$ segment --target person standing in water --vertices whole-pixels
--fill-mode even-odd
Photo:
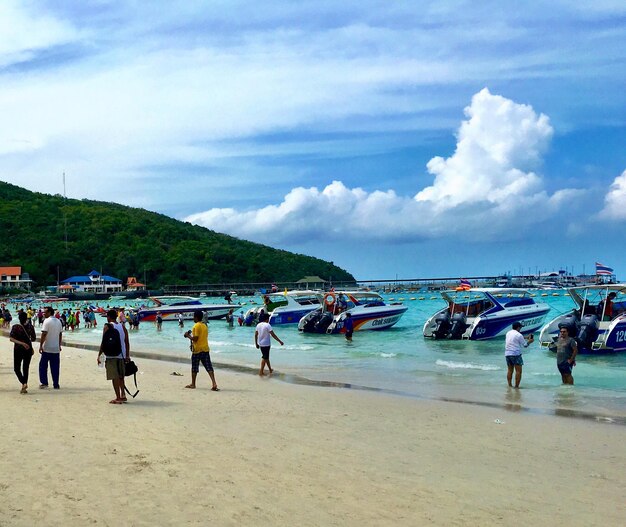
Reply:
[[[556,357],[557,367],[562,377],[563,384],[574,385],[574,379],[572,375],[572,369],[576,364],[575,358],[578,352],[577,343],[575,339],[569,336],[569,332],[568,327],[564,326],[559,329],[559,336],[555,344],[556,346]]]
[[[508,331],[505,338],[505,357],[507,365],[507,381],[509,387],[513,387],[512,381],[514,369],[515,371],[515,388],[519,388],[521,382],[523,362],[522,353],[522,349],[527,347],[530,343],[534,342],[534,337],[532,334],[525,338],[520,331],[523,325],[519,322],[514,322],[511,330]]]

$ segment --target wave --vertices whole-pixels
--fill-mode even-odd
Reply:
[[[486,365],[467,363],[460,362],[448,361],[437,359],[435,364],[439,366],[443,366],[452,369],[473,369],[485,371],[494,371],[502,369],[497,366],[490,365]]]

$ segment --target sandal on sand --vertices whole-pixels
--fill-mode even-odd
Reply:
[[[26,388],[22,388],[20,392],[22,394],[26,394],[28,393]]]
[[[196,387],[190,384],[191,385],[186,385],[185,388],[191,389],[195,389]]]
[[[123,404],[122,401],[116,399],[114,400],[109,401],[110,404]]]
[[[219,391],[221,390],[217,387],[212,387],[211,390],[214,391]]]
[[[123,403],[126,403],[127,402],[127,398],[125,397],[123,398],[122,398],[119,400]]]
[[[183,376],[183,374],[175,371],[174,371],[169,375],[176,376]]]

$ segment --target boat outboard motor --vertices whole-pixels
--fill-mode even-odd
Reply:
[[[558,325],[559,329],[564,327],[568,329],[569,336],[574,338],[578,335],[578,330],[577,317],[570,314],[563,318],[563,319]]]
[[[445,310],[447,311],[440,313],[435,317],[434,321],[436,326],[432,334],[435,339],[441,339],[446,338],[451,327],[450,315],[449,311]]]
[[[314,325],[314,331],[317,333],[326,333],[327,329],[333,320],[333,314],[329,312],[323,312],[317,320]]]
[[[461,339],[467,328],[466,317],[465,313],[461,312],[456,313],[452,316],[452,320],[450,332],[447,338],[454,339]]]
[[[313,333],[314,331],[314,327],[316,323],[321,315],[320,311],[313,311],[308,314],[301,320],[299,324],[299,328],[304,332]]]
[[[581,346],[588,349],[591,348],[592,344],[596,339],[598,335],[599,325],[599,319],[597,315],[584,315],[581,320],[580,325],[580,329],[577,340]]]

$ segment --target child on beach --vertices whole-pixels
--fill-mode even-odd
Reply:
[[[271,343],[271,338],[273,338],[279,342],[281,346],[285,344],[274,332],[271,325],[268,323],[269,317],[268,313],[262,312],[259,317],[259,322],[256,327],[254,338],[256,348],[261,350],[262,356],[260,367],[259,375],[264,377],[265,366],[268,365],[270,376],[273,372],[269,359]]]

